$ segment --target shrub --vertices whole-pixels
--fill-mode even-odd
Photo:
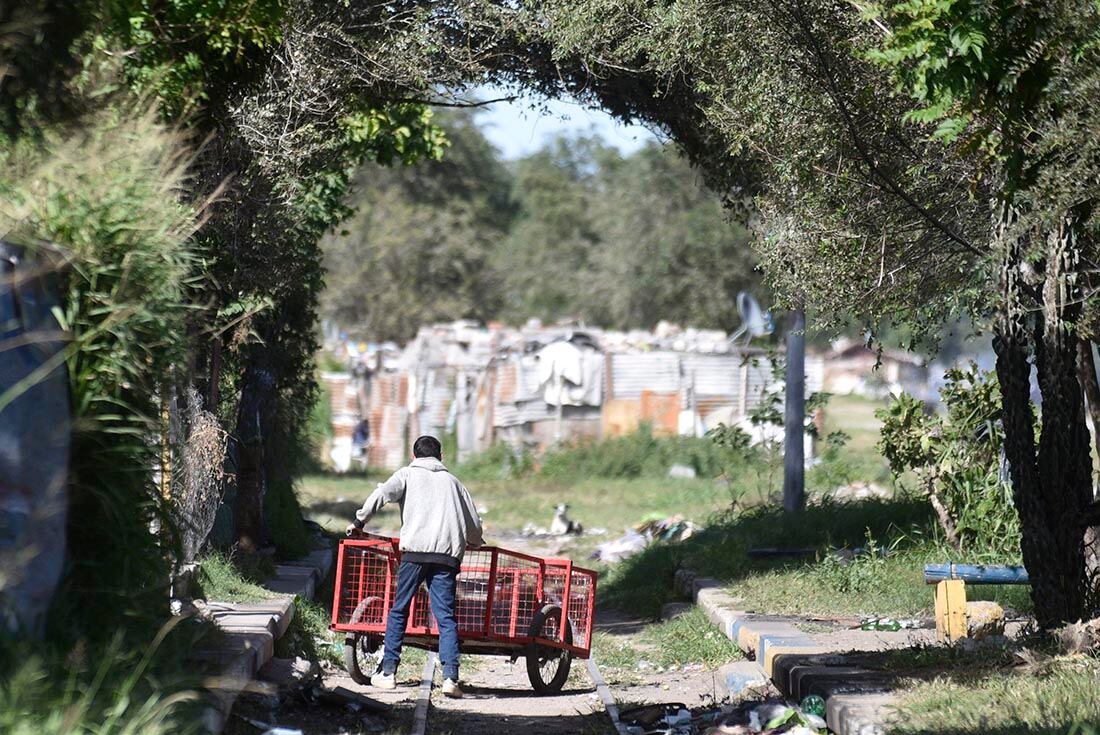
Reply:
[[[725,469],[722,449],[709,439],[676,436],[666,437],[655,437],[649,425],[643,424],[638,430],[628,435],[593,441],[576,441],[548,451],[543,458],[539,473],[544,476],[563,479],[577,479],[591,477],[614,478],[664,477],[673,464],[690,465],[701,477],[716,477]]]
[[[879,448],[896,476],[912,470],[929,498],[949,541],[955,548],[990,549],[1011,558],[1019,555],[1020,530],[1009,487],[1001,476],[1001,448],[1004,436],[1000,421],[1001,404],[999,386],[992,372],[981,372],[972,364],[967,370],[949,369],[941,395],[946,408],[945,415],[926,416],[921,402],[904,393],[877,414],[884,421]]]
[[[530,474],[534,466],[533,459],[527,450],[514,448],[503,442],[496,442],[485,451],[474,455],[459,465],[456,471],[464,478],[471,480],[491,480],[521,477]]]

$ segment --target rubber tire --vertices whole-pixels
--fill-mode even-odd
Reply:
[[[357,654],[357,650],[365,641],[369,646],[371,637],[363,634],[356,633],[345,637],[344,654],[345,667],[351,679],[359,685],[369,685],[374,671],[366,672],[362,670]]]
[[[562,651],[563,659],[553,679],[547,683],[543,681],[539,665],[538,646],[533,643],[528,646],[526,654],[526,663],[529,680],[536,693],[540,695],[550,695],[560,693],[569,675],[573,656],[568,651]],[[549,620],[560,622],[562,614],[561,608],[556,605],[545,605],[533,617],[529,634],[533,637],[541,633],[545,624]],[[566,624],[565,633],[565,643],[572,644],[573,638],[571,627]]]

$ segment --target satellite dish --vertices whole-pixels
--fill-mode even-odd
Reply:
[[[772,334],[774,330],[774,326],[770,312],[764,311],[752,295],[745,291],[740,291],[737,296],[736,304],[741,320],[741,326],[730,338],[730,343],[745,335],[745,345],[754,338]]]

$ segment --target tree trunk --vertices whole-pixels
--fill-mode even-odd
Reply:
[[[264,446],[275,387],[274,375],[264,365],[263,356],[266,346],[257,346],[252,351],[242,380],[241,399],[238,416],[237,435],[240,442],[240,452],[237,476],[237,492],[234,507],[234,528],[238,545],[246,552],[254,552],[266,546],[269,541],[264,512],[266,480]]]
[[[1043,401],[1038,466],[1049,531],[1054,544],[1048,551],[1048,564],[1056,575],[1052,585],[1055,589],[1049,612],[1060,622],[1074,622],[1084,614],[1086,580],[1081,515],[1092,500],[1092,470],[1090,440],[1085,420],[1083,393],[1077,370],[1078,344],[1075,328],[1080,316],[1082,297],[1076,284],[1080,258],[1072,222],[1067,218],[1048,238],[1043,300],[1044,325],[1036,354],[1039,383]]]
[[[1091,429],[1096,456],[1100,458],[1100,382],[1097,377],[1092,340],[1082,339],[1078,343],[1078,369],[1079,377],[1086,399],[1086,403],[1091,422]],[[1085,529],[1084,537],[1086,572],[1090,580],[1100,579],[1100,527],[1090,526]],[[1095,500],[1095,474],[1094,472],[1093,487],[1093,496]]]
[[[1056,583],[1056,569],[1051,566],[1048,552],[1055,542],[1050,534],[1037,465],[1034,426],[1035,421],[1030,396],[1030,381],[1028,311],[1022,300],[1023,285],[1020,281],[1021,244],[1014,240],[1003,244],[1005,253],[1000,276],[1000,285],[1002,302],[993,342],[996,358],[996,368],[1002,396],[1002,418],[1005,434],[1005,452],[1012,484],[1014,503],[1020,519],[1022,536],[1021,542],[1023,561],[1029,572],[1037,617],[1044,626],[1056,622],[1057,609],[1048,605]],[[1003,221],[1000,230],[1002,234],[1008,223]]]
[[[1091,462],[1081,383],[1077,377],[1078,341],[1073,330],[1080,311],[1080,294],[1075,281],[1080,258],[1069,221],[1048,236],[1041,309],[1037,310],[1032,332],[1036,368],[1043,402],[1038,451],[1035,446],[1034,417],[1030,400],[1029,330],[1028,307],[1023,301],[1024,286],[1021,282],[1022,245],[1017,239],[1003,244],[1005,255],[1001,276],[1002,304],[994,341],[1003,406],[1002,416],[1005,430],[1005,449],[1012,481],[1014,500],[1021,521],[1023,558],[1030,577],[1037,622],[1047,629],[1082,616],[1085,598],[1085,576],[1082,516],[1092,499]],[[1000,230],[1007,229],[1008,217]]]
[[[784,479],[783,494],[784,510],[789,513],[801,510],[805,503],[804,485],[805,463],[804,453],[805,425],[805,314],[800,308],[790,313],[786,338],[787,343],[784,424],[785,430],[784,453]]]

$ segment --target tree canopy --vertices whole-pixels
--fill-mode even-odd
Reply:
[[[369,164],[360,170],[351,203],[358,212],[324,243],[327,273],[321,313],[353,333],[376,340],[410,338],[421,323],[458,318],[520,322],[532,317],[550,321],[566,317],[617,328],[650,328],[663,319],[703,327],[733,329],[739,323],[735,296],[740,289],[761,289],[748,231],[729,220],[718,197],[704,187],[697,173],[673,149],[654,143],[626,156],[595,139],[562,137],[517,162],[503,162],[482,135],[469,111],[436,116],[451,143],[441,161],[402,169],[388,169]]]

